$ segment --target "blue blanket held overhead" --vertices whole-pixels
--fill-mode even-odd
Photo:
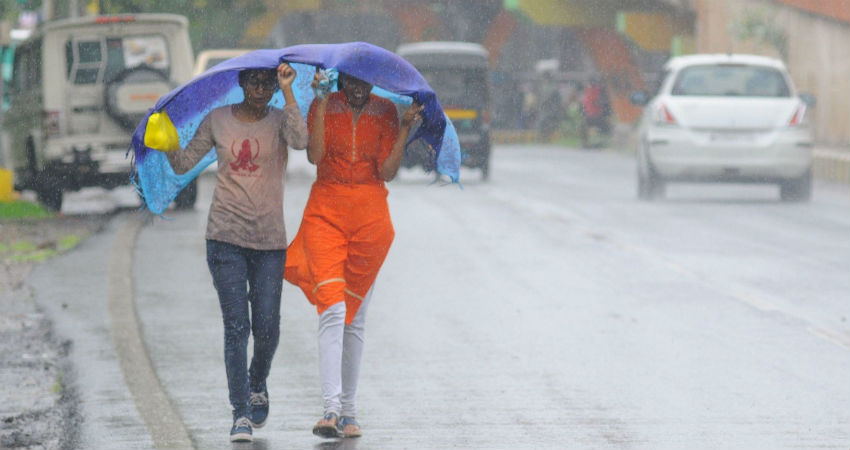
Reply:
[[[160,98],[137,127],[133,135],[131,146],[135,157],[135,179],[148,208],[155,214],[161,214],[182,189],[217,158],[214,149],[189,172],[179,175],[173,172],[163,151],[185,148],[205,116],[214,108],[243,101],[243,92],[238,83],[238,72],[245,69],[276,68],[282,62],[288,62],[297,73],[293,88],[300,111],[305,118],[315,95],[310,85],[317,67],[323,69],[333,69],[361,79],[374,85],[373,93],[388,98],[397,103],[409,104],[414,101],[424,106],[421,123],[406,144],[421,138],[435,153],[435,168],[439,173],[449,176],[453,182],[458,182],[461,159],[460,148],[456,132],[444,112],[433,91],[419,72],[401,57],[385,49],[363,42],[355,43],[302,45],[273,50],[256,50],[220,63]],[[284,103],[282,93],[278,90],[269,104],[282,109]]]

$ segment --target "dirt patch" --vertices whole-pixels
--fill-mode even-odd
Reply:
[[[112,215],[89,215],[30,220],[0,221],[0,398],[4,399],[0,406],[0,449],[70,449],[76,446],[79,427],[78,402],[73,381],[73,371],[68,358],[68,353],[73,343],[54,336],[51,324],[35,302],[27,278],[34,267],[49,258],[68,250],[103,228]]]

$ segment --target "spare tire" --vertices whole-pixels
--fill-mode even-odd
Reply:
[[[169,80],[167,75],[162,71],[146,65],[142,65],[120,71],[107,82],[104,91],[104,101],[107,115],[128,131],[132,132],[147,113],[156,103],[159,98],[172,90],[177,85]]]

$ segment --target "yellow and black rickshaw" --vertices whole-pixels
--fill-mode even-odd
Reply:
[[[436,94],[446,114],[456,129],[460,143],[464,167],[481,168],[483,180],[489,178],[489,163],[491,146],[489,128],[489,54],[481,45],[467,42],[421,42],[401,45],[396,52],[411,63],[423,76]],[[401,164],[408,168],[420,165],[424,168],[433,167],[433,153],[423,145],[412,145],[407,149]]]

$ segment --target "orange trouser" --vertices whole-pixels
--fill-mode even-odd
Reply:
[[[288,249],[284,277],[289,282],[301,288],[311,303],[315,305],[320,315],[331,305],[346,301],[346,323],[351,323],[364,297],[372,285],[395,237],[386,199],[387,191],[383,185],[353,185],[325,183],[317,181],[312,188],[298,233]]]

